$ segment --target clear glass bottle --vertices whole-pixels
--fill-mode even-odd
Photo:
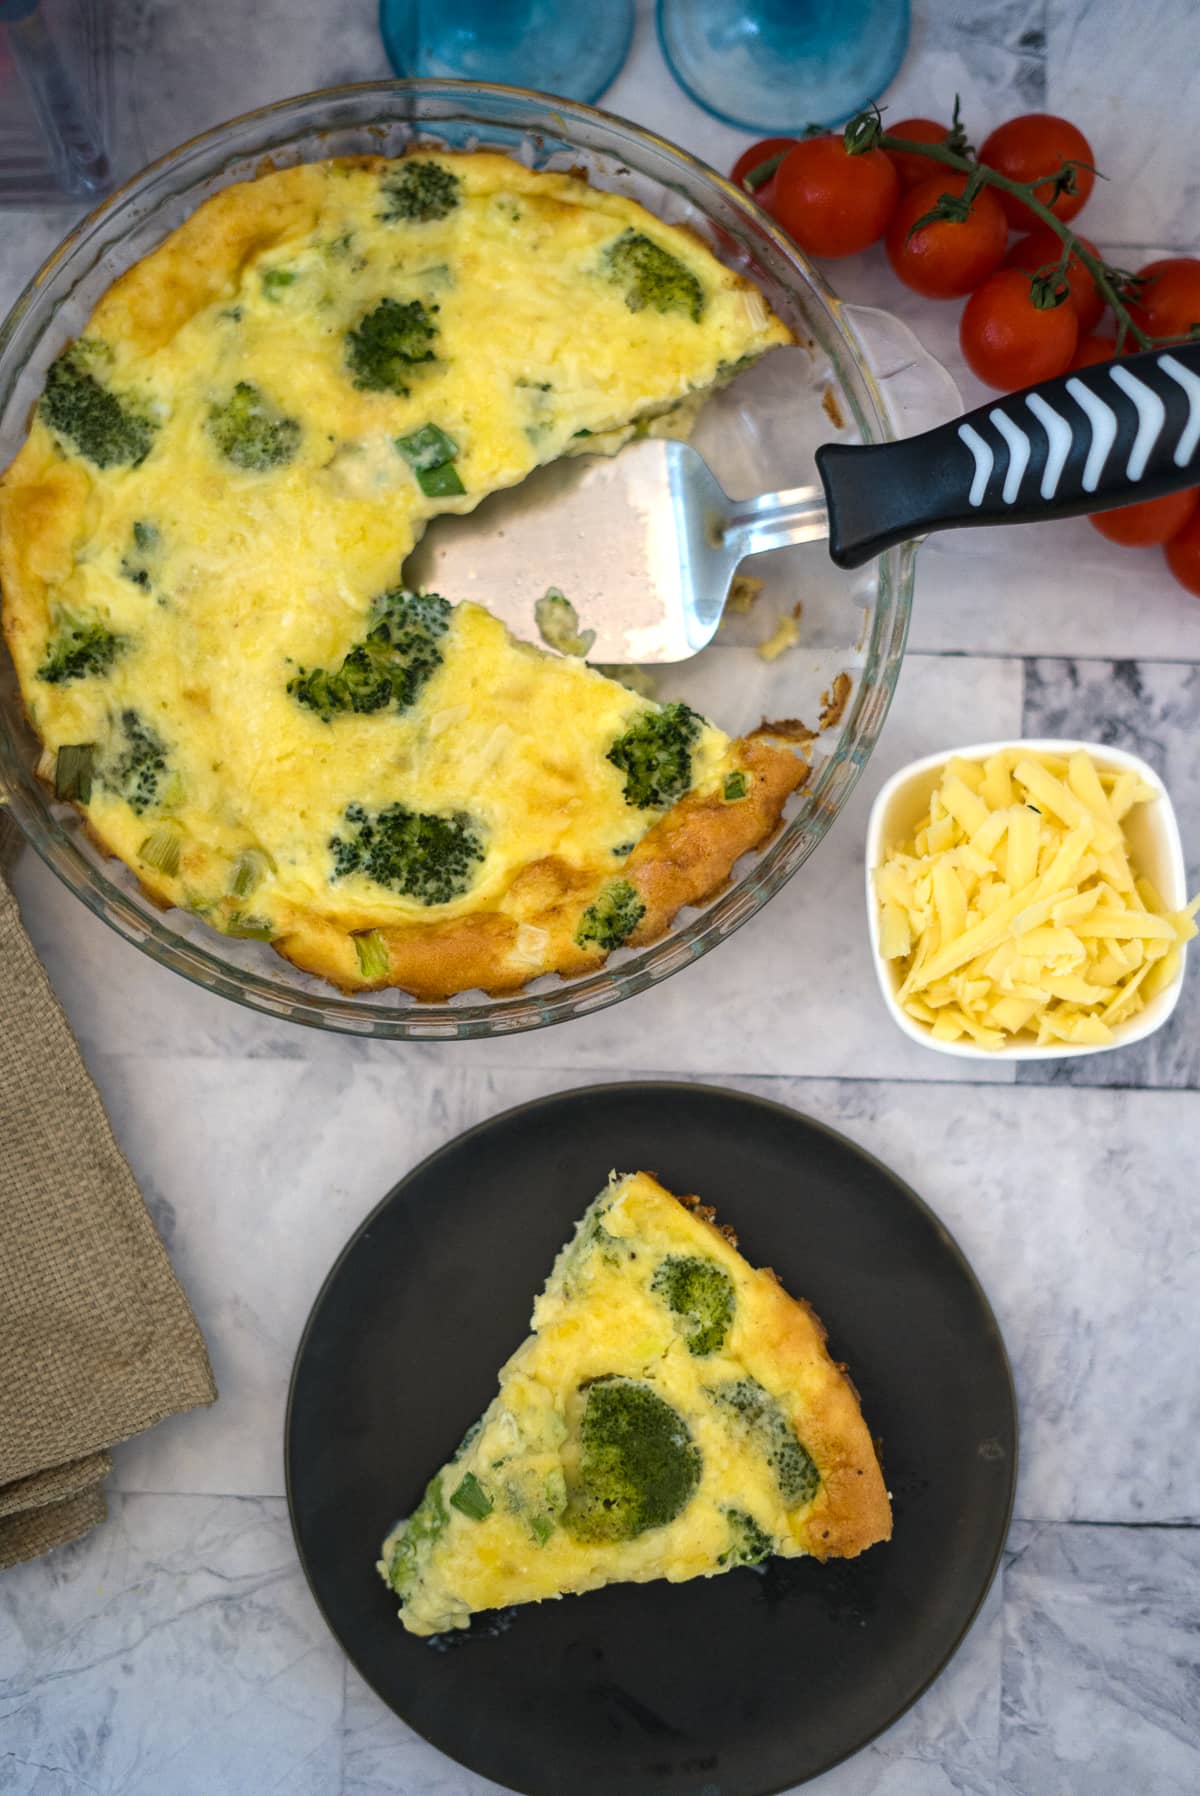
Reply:
[[[103,132],[111,69],[108,7],[100,0],[0,0],[0,204],[27,205],[55,200],[95,201],[113,186],[113,172]]]

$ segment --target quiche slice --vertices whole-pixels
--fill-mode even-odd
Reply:
[[[621,943],[653,940],[680,907],[719,888],[739,855],[769,835],[807,766],[783,745],[731,741],[683,706],[657,707],[597,673],[514,642],[485,611],[404,588],[402,564],[432,517],[467,510],[556,456],[618,446],[637,430],[682,430],[707,391],[791,336],[754,288],[692,234],[573,174],[532,170],[499,153],[343,158],[269,171],[214,195],[106,293],[79,339],[52,365],[25,444],[0,483],[1,619],[49,781],[162,905],[184,907],[226,935],[255,937],[346,990],[396,985],[429,1000],[467,989],[515,990],[540,973],[586,971]],[[530,610],[556,579],[551,566],[531,570]]]
[[[401,1600],[400,1620],[417,1636],[462,1627],[479,1611],[586,1591],[614,1582],[681,1581],[759,1562],[769,1556],[853,1557],[891,1535],[890,1505],[877,1456],[850,1379],[826,1352],[824,1329],[807,1304],[789,1297],[771,1271],[753,1269],[737,1250],[736,1237],[694,1198],[677,1199],[645,1172],[613,1179],[586,1212],[534,1305],[531,1334],[501,1370],[499,1392],[449,1463],[432,1478],[417,1509],[385,1539],[378,1570]]]

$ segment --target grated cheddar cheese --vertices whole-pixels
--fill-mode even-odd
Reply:
[[[1115,1029],[1177,978],[1184,944],[1196,935],[1200,896],[1181,911],[1170,911],[1153,884],[1134,864],[1124,822],[1134,806],[1154,801],[1158,794],[1132,771],[1105,769],[1080,750],[1065,758],[1010,748],[978,763],[951,757],[909,842],[891,847],[874,873],[881,956],[898,966],[900,1005],[939,1041],[967,1040],[993,1050],[1022,1035],[1045,1044],[1108,1044]]]

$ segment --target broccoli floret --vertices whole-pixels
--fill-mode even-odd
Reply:
[[[774,1552],[774,1543],[770,1535],[746,1512],[735,1508],[726,1508],[724,1512],[729,1528],[729,1544],[717,1562],[723,1567],[756,1566]]]
[[[443,1498],[439,1473],[427,1486],[420,1503],[391,1545],[386,1565],[386,1573],[389,1584],[402,1601],[406,1599],[418,1577],[422,1560],[444,1531],[450,1518]]]
[[[421,159],[407,159],[382,182],[384,208],[379,215],[384,221],[428,222],[446,217],[460,202],[460,177],[436,163]]]
[[[48,683],[59,684],[86,677],[103,675],[126,646],[126,638],[109,630],[96,621],[84,621],[62,613],[57,620],[57,627],[47,646],[46,658],[37,670],[37,677]]]
[[[167,774],[167,756],[165,744],[150,725],[134,709],[125,709],[119,717],[123,745],[100,767],[100,780],[105,787],[123,797],[136,814],[142,814],[158,799]]]
[[[718,1387],[710,1387],[707,1393],[711,1399],[740,1420],[756,1446],[770,1462],[784,1502],[789,1508],[802,1506],[812,1501],[820,1486],[820,1472],[806,1449],[797,1438],[791,1425],[779,1404],[756,1380],[746,1377]]]
[[[680,260],[642,233],[627,230],[607,248],[605,260],[609,278],[624,286],[626,304],[631,311],[638,311],[649,307],[661,313],[681,312],[699,323],[704,310],[705,296],[700,281]]]
[[[420,300],[401,302],[386,297],[346,334],[346,360],[357,388],[370,391],[385,391],[404,396],[410,392],[409,380],[414,368],[434,361],[433,342],[437,329],[429,314],[438,307],[426,308]]]
[[[127,403],[122,402],[98,380],[88,365],[104,358],[104,346],[81,341],[62,353],[49,369],[40,405],[41,415],[50,427],[99,468],[140,464],[150,451],[156,426]]]
[[[236,384],[229,399],[209,410],[208,429],[221,453],[236,467],[250,471],[265,471],[285,465],[292,460],[300,443],[301,427],[297,420],[280,414],[266,399],[258,387],[242,380]]]
[[[663,1300],[678,1319],[678,1325],[692,1354],[702,1358],[720,1350],[724,1344],[735,1312],[735,1294],[730,1278],[713,1260],[698,1256],[673,1256],[661,1260],[650,1285],[654,1294]]]
[[[427,905],[447,903],[461,895],[471,884],[477,863],[484,858],[484,847],[472,820],[463,814],[447,815],[415,812],[396,802],[371,815],[359,804],[348,805],[344,816],[353,829],[351,835],[330,838],[334,880],[357,872],[382,886]]]
[[[575,936],[576,944],[581,947],[594,945],[607,952],[619,947],[631,936],[645,914],[646,907],[635,887],[628,880],[618,880],[606,886],[594,903],[584,911]]]
[[[301,704],[317,712],[326,723],[342,712],[372,713],[387,708],[400,712],[410,707],[442,661],[441,639],[448,628],[451,605],[436,593],[418,594],[398,587],[382,595],[373,604],[365,640],[348,653],[336,673],[323,669],[304,670],[289,682],[288,691]]]
[[[157,558],[160,546],[160,532],[155,525],[143,520],[138,520],[133,523],[131,545],[121,560],[120,571],[122,576],[145,590],[149,590],[152,583],[152,565]]]
[[[687,705],[676,700],[660,709],[643,711],[608,751],[606,758],[626,774],[624,793],[627,803],[642,808],[663,808],[671,806],[691,785],[691,750],[703,728],[703,719]]]
[[[701,1477],[702,1458],[682,1417],[646,1384],[619,1376],[605,1376],[588,1384],[579,1433],[580,1455],[577,1479],[570,1490],[564,1524],[576,1538],[590,1543],[628,1540],[674,1519],[692,1498]]]

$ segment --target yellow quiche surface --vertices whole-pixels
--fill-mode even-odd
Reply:
[[[514,989],[544,971],[585,971],[619,943],[652,940],[680,907],[717,889],[736,857],[769,834],[805,765],[779,746],[731,740],[685,707],[658,707],[584,665],[517,643],[486,610],[403,588],[403,561],[433,516],[463,511],[562,453],[617,448],[633,431],[670,417],[788,335],[757,292],[689,234],[572,175],[533,172],[498,153],[326,161],[269,173],[218,193],[107,293],[79,340],[52,366],[25,445],[0,484],[0,579],[5,633],[57,795],[85,807],[91,831],[163,903],[185,906],[223,932],[271,941],[284,956],[348,989],[395,984],[430,999],[468,988]]]
[[[531,1334],[502,1368],[498,1394],[451,1461],[429,1482],[420,1505],[384,1542],[378,1569],[401,1600],[400,1616],[407,1630],[423,1636],[466,1625],[474,1612],[596,1589],[608,1583],[711,1576],[770,1556],[852,1557],[891,1536],[891,1509],[876,1453],[850,1380],[825,1351],[823,1328],[808,1306],[788,1296],[772,1273],[749,1266],[733,1238],[696,1199],[678,1200],[646,1173],[613,1179],[585,1214],[534,1305]]]

